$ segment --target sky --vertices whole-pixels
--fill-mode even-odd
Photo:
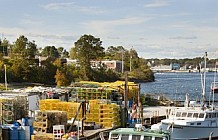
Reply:
[[[129,51],[132,48],[136,50],[139,56],[146,59],[159,58],[157,59],[168,58],[179,59],[201,57],[208,51],[208,58],[218,58],[218,0],[0,0],[1,5],[0,22],[0,27],[1,39],[5,38],[13,44],[20,35],[24,35],[30,41],[34,40],[37,46],[42,48],[46,46],[64,47],[68,51],[73,47],[75,42],[82,36],[86,34],[99,38],[102,42],[102,46],[106,49],[110,46],[122,46]]]

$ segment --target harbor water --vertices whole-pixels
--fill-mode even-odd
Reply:
[[[205,76],[201,73],[184,73],[178,72],[176,73],[155,73],[155,82],[141,83],[141,94],[153,94],[167,97],[168,99],[175,100],[185,100],[185,96],[188,92],[190,99],[191,100],[200,100],[202,96],[202,85],[201,78]],[[216,73],[212,72],[207,72],[206,75],[206,90],[205,94],[206,100],[210,100],[214,97],[215,100],[218,100],[218,94],[213,95],[212,93],[211,95],[211,86],[212,82],[217,81],[218,83],[218,78]]]

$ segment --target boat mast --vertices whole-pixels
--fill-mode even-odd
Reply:
[[[204,104],[205,99],[205,95],[206,81],[206,62],[207,56],[207,52],[205,52],[204,59],[204,72],[203,70],[204,75],[203,82],[203,86],[202,99],[202,106],[204,106],[205,102]]]
[[[215,68],[214,77],[214,81],[212,87],[212,92],[213,100],[212,109],[214,109],[214,90],[216,83],[215,84],[216,80],[216,76],[217,70],[216,66],[217,62],[215,62]]]

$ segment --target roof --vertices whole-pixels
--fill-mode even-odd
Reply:
[[[165,131],[157,130],[146,129],[143,131],[137,131],[133,128],[120,128],[113,130],[109,133],[114,134],[125,134],[140,135],[149,136],[162,137],[169,136],[169,133]]]

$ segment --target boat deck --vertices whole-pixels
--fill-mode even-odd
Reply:
[[[101,133],[103,134],[101,135],[106,135],[108,131],[108,136],[109,134],[109,132],[113,129],[111,128],[105,128],[103,129],[89,130],[84,130],[84,137],[81,137],[78,139],[83,140],[96,140],[100,138],[100,133]],[[103,131],[105,133],[102,133]]]

